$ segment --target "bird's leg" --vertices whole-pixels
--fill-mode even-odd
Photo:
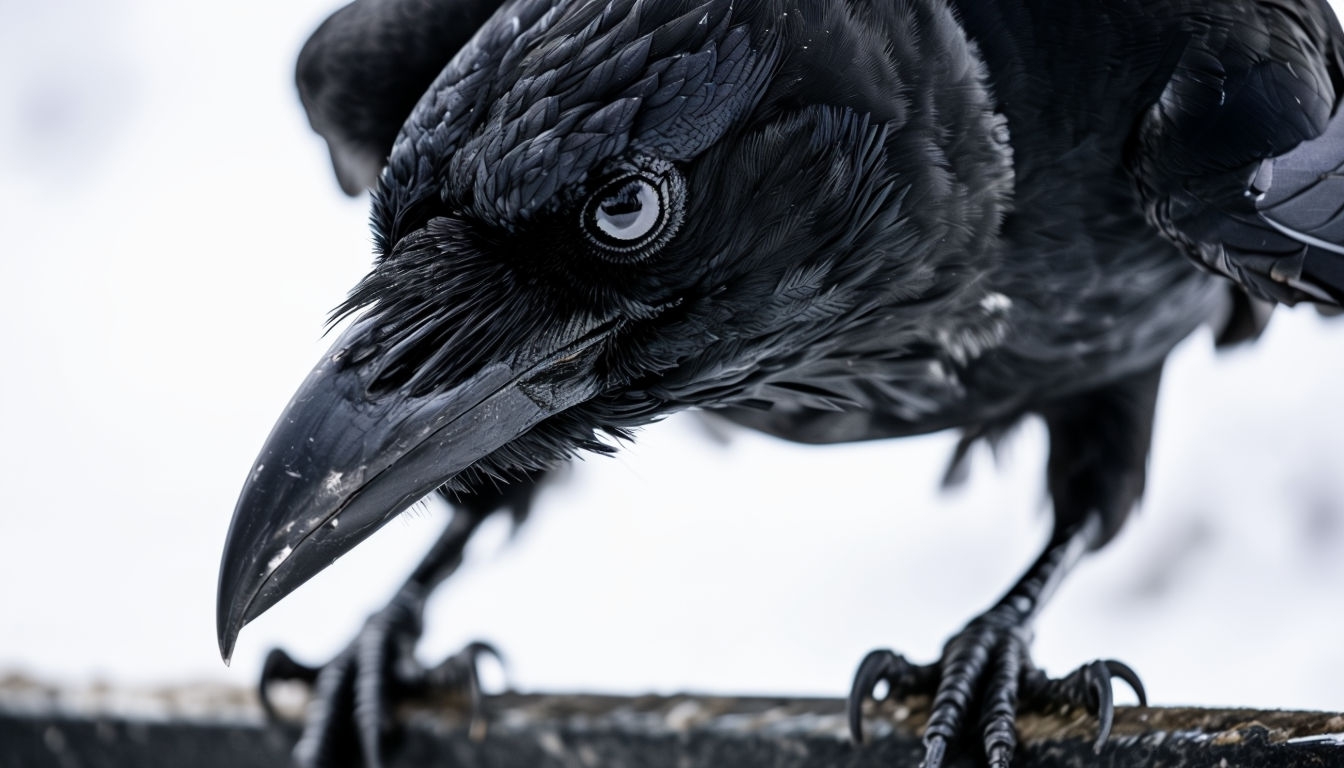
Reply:
[[[890,650],[872,651],[859,666],[849,700],[850,728],[856,740],[862,740],[862,704],[880,682],[887,684],[889,698],[921,693],[934,697],[924,739],[926,749],[925,768],[940,766],[948,743],[964,733],[972,716],[978,715],[985,752],[993,768],[1006,768],[1017,743],[1014,719],[1019,700],[1037,705],[1067,703],[1086,708],[1100,719],[1099,749],[1109,733],[1113,712],[1110,678],[1120,677],[1136,690],[1142,702],[1145,695],[1136,675],[1126,666],[1116,661],[1096,661],[1059,680],[1051,680],[1031,663],[1028,647],[1032,638],[1031,623],[1061,579],[1080,558],[1100,529],[1100,519],[1094,516],[1080,526],[1056,532],[1038,559],[1000,600],[949,640],[938,663],[915,666]]]
[[[299,680],[312,684],[313,689],[305,717],[304,731],[294,751],[295,762],[306,768],[354,763],[354,752],[359,751],[366,766],[380,766],[383,747],[394,727],[392,712],[395,699],[433,689],[459,689],[471,699],[474,717],[480,715],[480,690],[475,667],[481,653],[495,653],[488,645],[476,642],[432,669],[426,669],[414,658],[414,648],[423,630],[423,615],[427,599],[435,587],[459,568],[467,542],[488,513],[459,506],[437,542],[384,608],[369,617],[355,639],[336,657],[320,669],[300,664],[279,649],[272,650],[265,663],[260,684],[262,702],[269,715],[275,716],[268,692],[270,684],[278,680]]]
[[[1013,719],[1019,702],[1037,706],[1065,702],[1086,708],[1100,719],[1098,752],[1108,735],[1113,717],[1112,678],[1125,680],[1145,702],[1145,693],[1132,669],[1116,661],[1095,661],[1059,680],[1051,680],[1031,663],[1028,651],[1033,621],[1060,581],[1088,550],[1099,548],[1115,534],[1142,493],[1160,372],[1160,366],[1098,388],[1061,399],[1041,410],[1051,437],[1046,479],[1054,503],[1055,529],[1044,551],[1006,595],[948,642],[939,663],[925,667],[912,665],[890,651],[874,651],[860,665],[850,696],[850,726],[856,738],[861,737],[861,703],[884,680],[893,694],[926,693],[934,697],[925,736],[926,768],[939,767],[949,742],[975,725],[967,720],[976,715],[986,754],[993,768],[1006,768],[1018,741]]]

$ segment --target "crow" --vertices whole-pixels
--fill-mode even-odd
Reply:
[[[218,643],[226,660],[242,627],[418,499],[437,491],[455,506],[447,529],[418,569],[342,655],[318,670],[273,651],[262,679],[305,678],[317,689],[296,754],[305,765],[333,765],[357,750],[368,765],[381,764],[394,695],[430,685],[458,686],[476,695],[476,644],[431,670],[412,659],[427,594],[456,568],[471,532],[496,510],[524,517],[547,474],[579,452],[606,453],[640,426],[693,407],[788,440],[826,444],[962,429],[952,475],[971,444],[995,439],[1030,414],[1047,424],[1054,530],[1042,553],[1000,600],[949,639],[939,660],[922,666],[884,649],[862,660],[850,691],[850,728],[861,738],[861,704],[879,688],[932,695],[924,765],[937,768],[951,745],[977,733],[990,766],[1010,765],[1018,703],[1069,702],[1099,717],[1098,749],[1111,727],[1113,678],[1144,694],[1135,673],[1119,661],[1097,661],[1055,680],[1033,664],[1028,649],[1034,616],[1081,556],[1111,541],[1142,494],[1162,361],[1183,338],[1208,324],[1222,345],[1255,338],[1276,304],[1344,302],[1344,32],[1322,0],[505,0],[361,0],[337,12],[315,32],[299,56],[298,86],[313,127],[327,139],[344,190],[371,189],[376,262],[333,316],[354,319],[303,383],[267,440],[240,494],[224,550],[218,592]]]

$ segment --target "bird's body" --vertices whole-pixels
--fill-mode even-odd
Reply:
[[[978,707],[989,759],[1002,766],[1013,749],[1012,710],[1020,696],[1069,700],[1109,717],[1109,676],[1133,677],[1122,665],[1099,663],[1053,683],[1029,663],[1024,633],[1053,585],[1082,552],[1112,538],[1141,494],[1161,364],[1175,345],[1205,323],[1230,342],[1255,336],[1274,301],[1338,305],[1344,294],[1344,119],[1336,109],[1344,88],[1343,35],[1324,1],[1196,0],[901,0],[706,2],[519,0],[499,4],[365,0],[336,13],[313,37],[300,59],[299,90],[347,191],[372,183],[377,263],[340,311],[362,314],[305,383],[271,437],[239,503],[221,577],[220,640],[226,655],[240,626],[415,500],[438,487],[463,514],[408,585],[387,622],[414,636],[425,592],[451,569],[479,519],[500,506],[526,507],[538,477],[567,458],[673,411],[699,407],[786,439],[824,443],[893,437],[961,427],[970,439],[994,435],[1029,413],[1044,416],[1052,440],[1048,477],[1057,522],[1050,546],[1007,596],[951,641],[939,665],[916,669],[888,652],[864,661],[854,688],[857,703],[877,679],[938,693],[927,736],[932,764]],[[360,673],[349,658],[326,675],[327,700],[341,697]],[[367,760],[377,761],[379,721],[363,722]],[[317,735],[308,754],[320,761],[331,740]]]
[[[874,393],[859,411],[886,417],[865,423],[853,415],[744,416],[742,420],[784,437],[821,443],[887,437],[999,420],[1159,365],[1176,344],[1204,323],[1223,329],[1235,299],[1228,284],[1194,268],[1187,257],[1149,221],[1133,170],[1136,135],[1152,103],[1160,96],[1177,63],[1182,22],[1208,10],[1199,2],[1081,2],[1062,9],[1057,3],[962,3],[953,8],[984,63],[996,110],[1002,115],[1012,154],[1012,193],[1002,225],[978,265],[984,312],[931,318],[924,345],[893,367],[892,379],[921,372],[916,384],[902,386],[898,395],[926,395],[911,407]],[[859,358],[869,349],[840,357]],[[900,344],[888,341],[884,353]]]

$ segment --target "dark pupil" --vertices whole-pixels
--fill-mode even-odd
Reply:
[[[640,183],[632,182],[623,187],[615,194],[605,199],[600,206],[601,211],[615,228],[622,229],[632,226],[637,219],[642,209],[642,205],[639,200]]]

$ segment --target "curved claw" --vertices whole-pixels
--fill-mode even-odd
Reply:
[[[848,720],[851,736],[856,743],[864,743],[862,719],[862,706],[865,699],[872,695],[878,682],[886,680],[891,687],[886,696],[892,695],[895,685],[894,680],[909,664],[901,656],[889,650],[879,649],[871,652],[864,657],[855,674],[848,700]]]
[[[471,717],[469,732],[473,738],[478,739],[484,736],[486,721],[484,709],[484,695],[479,678],[479,661],[482,656],[491,656],[504,668],[507,680],[507,663],[502,653],[493,645],[483,641],[473,641],[457,653],[445,659],[423,676],[427,687],[445,690],[465,688],[469,701]]]
[[[1114,704],[1110,670],[1107,664],[1101,661],[1095,661],[1088,665],[1088,685],[1094,698],[1099,724],[1099,734],[1093,746],[1094,753],[1099,754],[1109,737],[1114,718]]]
[[[1088,666],[1088,683],[1094,697],[1099,721],[1099,733],[1093,747],[1094,753],[1099,754],[1109,737],[1114,722],[1114,698],[1112,678],[1120,678],[1137,694],[1140,706],[1146,706],[1146,693],[1138,676],[1132,668],[1122,662],[1112,659],[1095,661]]]
[[[458,655],[469,654],[471,662],[475,665],[483,655],[493,657],[498,664],[505,669],[507,679],[507,662],[501,651],[494,645],[485,641],[476,640],[471,642],[460,651]]]
[[[258,694],[261,706],[268,720],[274,722],[280,719],[279,715],[269,694],[269,685],[278,680],[297,680],[311,686],[317,679],[320,669],[306,665],[296,661],[280,648],[273,648],[265,658],[258,685]]]
[[[481,641],[473,641],[456,653],[446,658],[433,668],[426,671],[423,678],[423,683],[427,688],[450,689],[465,684],[478,688],[478,676],[477,672],[480,658],[484,656],[492,656],[501,666],[508,667],[503,654],[491,644]]]
[[[1147,702],[1145,689],[1137,673],[1128,665],[1117,660],[1109,659],[1104,662],[1110,677],[1117,677],[1125,682],[1137,696],[1139,706],[1146,707]]]

